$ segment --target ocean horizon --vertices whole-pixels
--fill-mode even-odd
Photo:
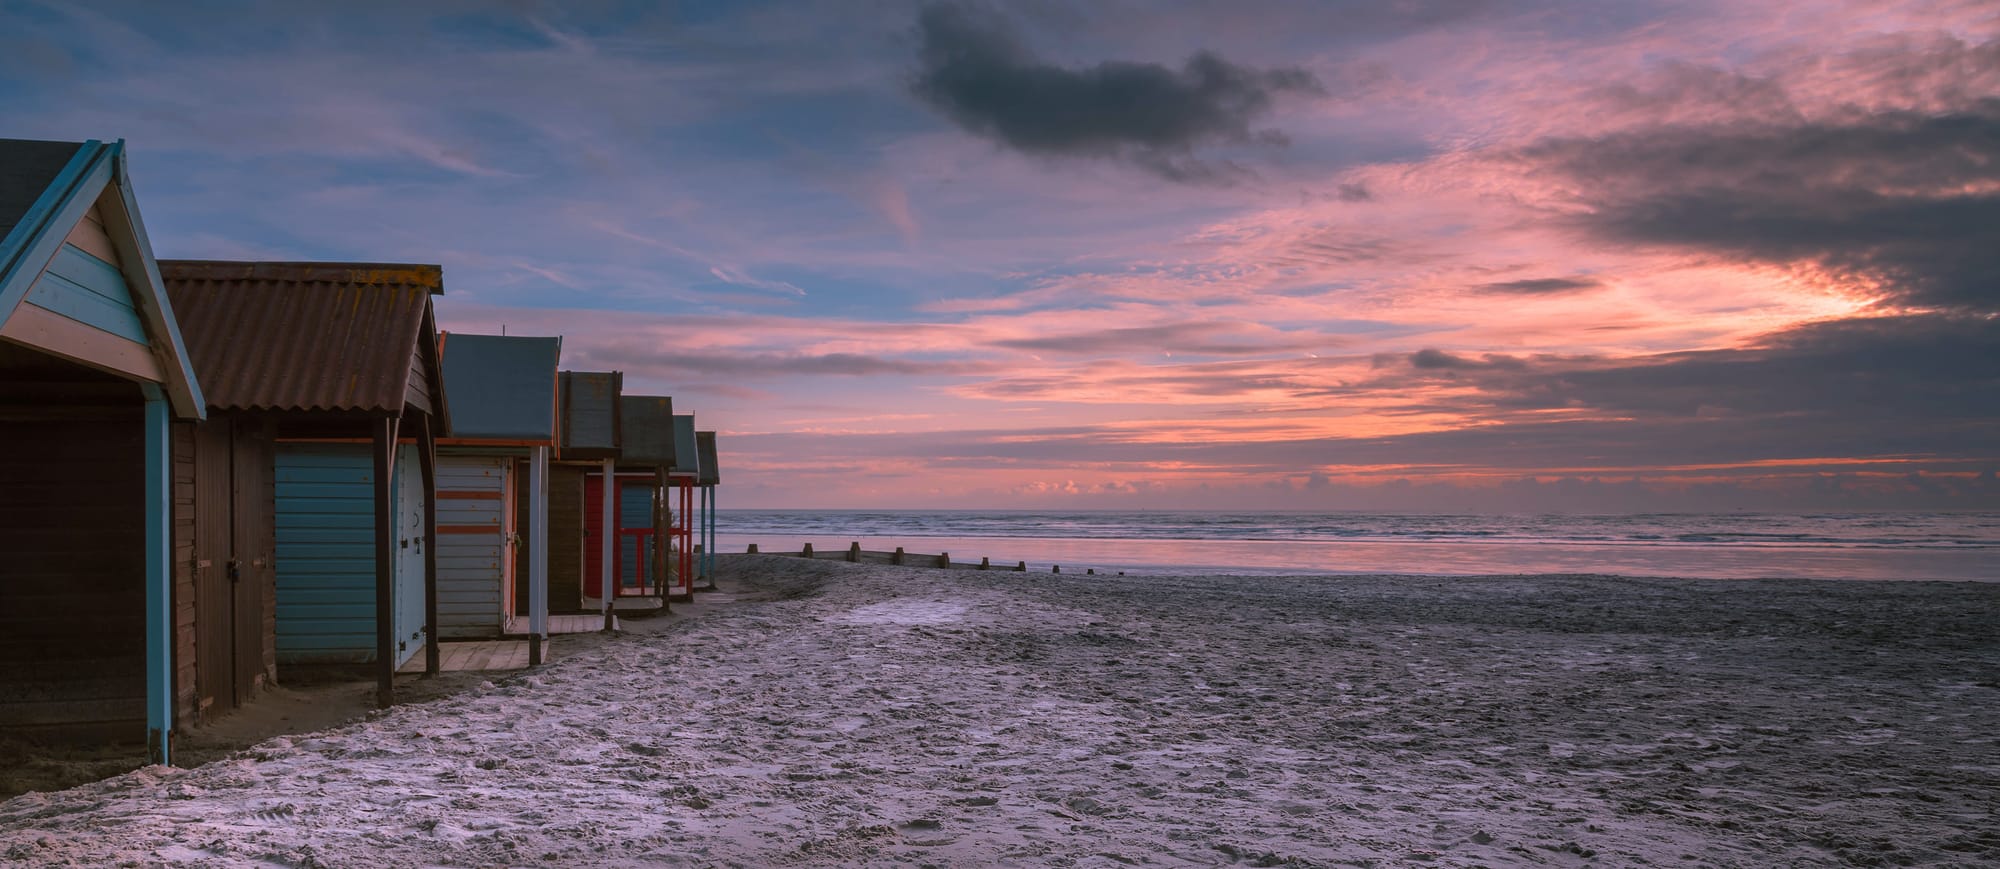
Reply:
[[[738,510],[718,510],[718,552],[796,551],[809,541],[817,550],[843,549],[856,542],[872,552],[902,547],[913,554],[949,553],[959,562],[989,558],[997,567],[1027,563],[1031,569],[1105,573],[1378,574],[1458,575],[1576,573],[1727,579],[1782,578],[1885,580],[2000,581],[2000,512],[1648,513],[1626,514],[1379,514],[1366,512],[1130,510]]]

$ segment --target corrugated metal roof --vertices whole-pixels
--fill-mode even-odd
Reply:
[[[223,409],[402,413],[414,374],[432,381],[425,390],[438,416],[444,416],[430,296],[441,291],[441,267],[436,265],[301,262],[297,263],[162,260],[158,263],[209,406]]]
[[[656,396],[622,396],[620,400],[622,439],[620,464],[671,467],[675,458],[673,430],[672,398]]]
[[[552,443],[555,436],[555,400],[561,338],[552,338],[445,333],[441,338],[445,389],[451,404],[451,428],[448,437]]]
[[[693,415],[678,415],[673,417],[673,429],[675,453],[675,461],[669,470],[670,474],[686,476],[700,474],[700,461]]]
[[[620,457],[621,442],[619,397],[622,391],[622,372],[564,372],[559,373],[560,432],[560,458],[589,460]]]
[[[720,479],[717,461],[716,433],[712,431],[697,431],[696,435],[700,468],[697,482],[703,486],[719,484]]]

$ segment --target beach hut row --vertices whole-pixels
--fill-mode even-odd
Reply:
[[[421,653],[436,673],[441,640],[525,636],[539,664],[552,613],[604,613],[686,599],[712,567],[712,516],[695,529],[692,492],[711,508],[718,476],[713,438],[664,396],[625,395],[620,372],[561,371],[561,338],[444,333],[436,328],[432,299],[444,291],[441,267],[425,264],[155,260],[131,189],[123,143],[0,140],[0,713],[0,729],[95,741],[145,740],[153,762],[168,762],[174,731],[220,716],[295,670],[336,667],[373,673],[380,703],[393,702],[395,670]]]

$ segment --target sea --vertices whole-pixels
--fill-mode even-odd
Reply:
[[[950,555],[953,561],[1068,573],[1129,574],[1409,574],[1451,576],[1502,574],[1603,574],[1721,579],[1786,578],[1874,580],[2000,581],[2000,512],[1884,513],[1549,515],[1398,515],[1357,513],[1137,511],[1069,512],[1048,511],[722,510],[716,514],[718,553],[741,553],[754,543],[763,552],[797,552],[810,542],[817,551],[844,550],[857,541],[866,550]]]

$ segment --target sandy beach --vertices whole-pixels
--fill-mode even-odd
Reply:
[[[1562,866],[1996,865],[2000,855],[2000,584],[1711,581],[1598,577],[1115,577],[946,571],[733,555],[722,560],[725,602],[613,636],[564,638],[558,662],[320,732],[279,737],[192,770],[152,767],[59,793],[31,793],[0,804],[0,863],[35,866],[987,865]]]

